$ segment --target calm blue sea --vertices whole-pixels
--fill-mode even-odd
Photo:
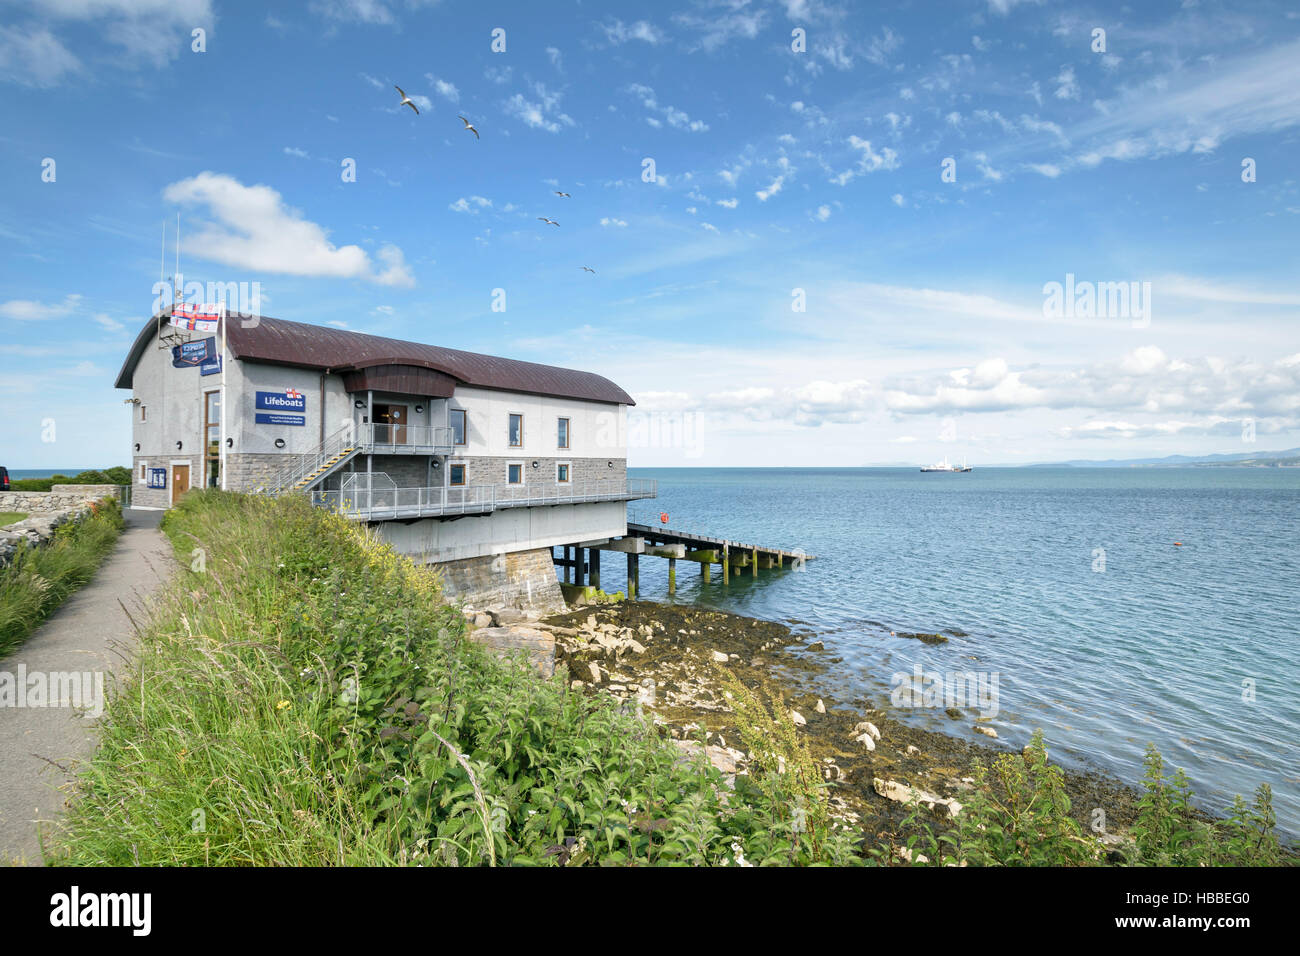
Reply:
[[[805,572],[770,573],[702,584],[696,565],[679,561],[677,599],[762,618],[807,622],[841,661],[825,679],[825,691],[845,701],[864,695],[885,703],[896,672],[973,670],[999,674],[1000,711],[993,723],[1002,742],[1020,748],[1035,728],[1044,729],[1052,756],[1065,764],[1106,769],[1132,784],[1141,778],[1144,745],[1153,741],[1171,766],[1185,768],[1202,803],[1220,810],[1264,781],[1272,785],[1281,829],[1300,834],[1300,552],[1300,470],[1235,468],[1167,469],[978,468],[967,474],[925,474],[909,469],[632,469],[635,476],[659,479],[659,499],[629,505],[630,520],[658,524],[660,511],[668,511],[670,528],[813,553]],[[643,557],[640,588],[647,599],[667,600],[667,561]],[[970,721],[950,722],[940,710],[917,709],[903,715],[927,727],[969,735]],[[890,631],[934,632],[947,629],[968,632],[938,647],[890,636]],[[625,565],[607,553],[601,585],[611,591],[625,587]]]

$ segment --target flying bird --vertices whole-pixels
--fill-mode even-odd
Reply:
[[[399,105],[408,105],[419,116],[419,111],[415,104],[411,99],[400,87],[395,85],[395,89],[398,91],[402,98],[402,99]]]
[[[554,225],[558,227],[560,224],[556,221],[552,220],[548,218],[541,217],[537,217],[539,221]]]
[[[473,132],[477,139],[481,138],[477,130],[463,115],[459,116],[464,124],[465,130]]]
[[[595,274],[595,270],[588,267],[584,265],[582,268],[585,271]]]
[[[556,190],[555,193],[558,196],[565,198],[571,198],[571,195],[569,193]]]

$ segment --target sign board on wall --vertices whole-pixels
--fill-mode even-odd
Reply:
[[[255,408],[259,410],[255,415],[255,423],[288,426],[304,426],[306,422],[306,415],[284,414],[288,412],[306,411],[306,400],[304,394],[295,389],[288,388],[281,392],[273,392],[255,391]]]
[[[204,376],[220,373],[222,370],[222,355],[216,355],[199,366],[201,376]]]
[[[151,468],[148,469],[147,487],[165,489],[167,486],[167,468]]]

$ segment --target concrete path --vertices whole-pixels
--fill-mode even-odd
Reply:
[[[145,618],[145,602],[170,576],[175,565],[170,546],[157,528],[163,512],[127,509],[127,528],[90,583],[70,596],[46,622],[6,658],[0,659],[0,674],[11,674],[21,701],[31,704],[34,688],[54,685],[49,697],[62,703],[51,706],[0,706],[0,864],[42,865],[41,832],[57,824],[77,762],[92,754],[95,746],[95,719],[73,705],[79,690],[94,712],[103,708],[92,703],[97,686],[111,693],[113,673],[122,671],[135,643],[134,628],[122,605],[138,623]],[[48,680],[54,674],[75,676],[75,688]]]

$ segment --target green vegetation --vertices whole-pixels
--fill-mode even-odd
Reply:
[[[438,580],[342,518],[310,507],[304,499],[275,500],[195,490],[165,517],[164,526],[186,568],[143,633],[134,676],[108,707],[102,745],[83,776],[62,854],[73,864],[713,864],[815,861],[811,841],[791,842],[789,808],[753,788],[741,800],[703,760],[688,761],[653,726],[608,697],[572,693],[563,677],[545,681],[520,661],[499,661],[464,638],[462,616],[440,600]]]
[[[545,680],[522,659],[501,661],[465,638],[463,616],[442,601],[437,575],[414,565],[360,527],[297,498],[279,500],[197,489],[184,497],[162,524],[185,568],[162,594],[156,616],[144,627],[133,672],[108,706],[100,749],[83,772],[64,837],[46,855],[76,865],[662,865],[837,864],[895,861],[893,848],[860,848],[855,831],[837,822],[820,771],[779,692],[722,675],[751,767],[730,786],[702,755],[687,758],[656,726],[610,695],[572,692],[564,673]],[[937,836],[921,821],[911,847],[934,863],[1011,864],[1263,861],[1278,852],[1267,801],[1213,826],[1193,820],[1180,785],[1151,780],[1136,837],[1114,851],[1071,819],[1060,776],[1036,737],[1026,756],[1006,754],[984,770],[953,828]],[[1189,826],[1206,845],[1197,851],[1183,834]]]
[[[1239,797],[1229,818],[1212,822],[1193,810],[1188,782],[1180,769],[1172,780],[1166,777],[1159,752],[1149,745],[1139,815],[1126,840],[1103,841],[1104,820],[1095,820],[1102,830],[1088,833],[1069,815],[1070,805],[1060,768],[1049,763],[1040,730],[1022,753],[997,756],[990,769],[976,763],[974,786],[952,830],[936,837],[924,821],[924,812],[918,805],[908,820],[923,832],[907,842],[914,860],[919,852],[930,865],[1097,865],[1109,863],[1144,866],[1246,866],[1294,864],[1294,856],[1283,849],[1274,830],[1275,821],[1269,785],[1261,785],[1251,807]]]
[[[106,499],[91,505],[91,513],[77,521],[67,522],[56,529],[50,542],[40,547],[21,542],[11,562],[0,570],[0,657],[4,656],[20,643],[74,591],[89,581],[103,559],[111,550],[124,525],[119,503],[114,499]]]
[[[0,527],[4,527],[22,520],[27,517],[27,513],[15,512],[0,512]]]
[[[106,469],[84,471],[75,476],[67,476],[59,474],[44,478],[11,479],[10,491],[50,491],[52,486],[57,484],[96,485],[129,485],[132,481],[132,472],[130,468],[119,466],[114,466]]]

